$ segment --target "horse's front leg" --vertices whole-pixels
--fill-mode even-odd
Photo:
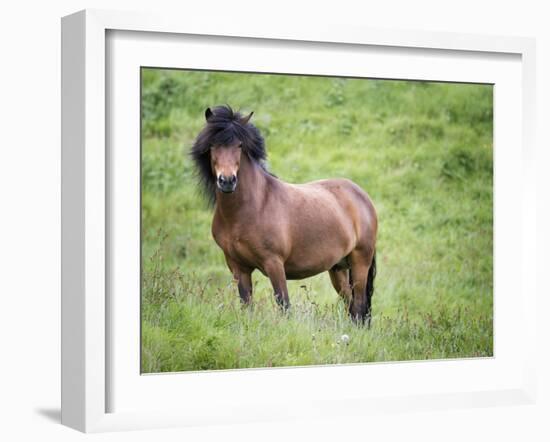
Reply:
[[[238,288],[239,294],[241,301],[245,306],[251,304],[253,288],[251,274],[253,270],[245,269],[240,266],[227,255],[229,254],[225,254],[226,262],[229,268],[233,275],[234,280],[237,281]]]
[[[241,301],[243,304],[248,305],[251,303],[252,298],[252,294],[253,288],[251,274],[250,272],[242,272],[237,276],[238,284],[238,289]]]
[[[263,266],[266,274],[269,278],[273,288],[276,302],[283,310],[287,310],[290,306],[285,272],[283,263],[278,260],[270,260]]]

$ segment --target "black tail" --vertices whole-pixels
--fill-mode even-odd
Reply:
[[[366,318],[367,326],[371,327],[370,326],[371,320],[371,301],[374,291],[374,280],[376,276],[376,252],[375,252],[370,266],[367,280],[366,291],[366,299],[367,305]]]

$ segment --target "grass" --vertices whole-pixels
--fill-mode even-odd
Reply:
[[[142,69],[142,372],[157,372],[428,359],[491,356],[493,351],[493,331],[492,86],[400,81],[368,80]],[[254,273],[254,307],[243,310],[222,253],[210,236],[211,213],[201,195],[187,151],[204,122],[204,108],[225,103],[254,113],[253,121],[266,137],[270,169],[286,182],[302,182],[345,175],[367,190],[379,211],[379,230],[377,251],[378,270],[373,301],[373,322],[370,330],[352,325],[326,274],[288,284],[293,309],[286,315],[277,310],[269,283],[259,272]],[[341,336],[349,335],[349,342],[343,342]]]

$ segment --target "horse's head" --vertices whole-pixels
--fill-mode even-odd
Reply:
[[[245,117],[235,118],[232,124],[236,126],[227,128],[222,131],[229,132],[224,136],[216,138],[210,148],[210,157],[212,172],[214,175],[218,189],[225,193],[231,193],[236,190],[238,181],[238,173],[242,157],[243,145],[247,140],[245,129],[253,113]],[[207,124],[215,124],[215,115],[208,107],[205,112],[205,116]]]
[[[243,162],[249,160],[262,166],[266,156],[264,141],[259,131],[250,122],[253,113],[244,116],[238,112],[234,112],[229,106],[219,106],[212,109],[207,108],[205,112],[206,125],[197,137],[191,150],[191,154],[199,172],[199,176],[208,193],[210,201],[214,201],[216,189],[225,193],[231,193],[237,189],[239,172]]]
[[[242,150],[242,143],[238,140],[229,145],[220,145],[211,147],[210,154],[212,171],[216,179],[216,184],[219,190],[225,193],[230,193],[236,190],[238,178],[238,173],[240,165]]]

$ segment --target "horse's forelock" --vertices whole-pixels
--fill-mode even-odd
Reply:
[[[256,127],[247,121],[243,124],[243,117],[241,113],[235,112],[229,107],[222,106],[214,108],[212,115],[208,120],[203,132],[204,135],[207,140],[208,148],[213,145],[225,145],[233,143],[235,138],[240,140],[243,144],[243,148],[251,158],[258,161],[266,159],[265,144],[262,136]]]

